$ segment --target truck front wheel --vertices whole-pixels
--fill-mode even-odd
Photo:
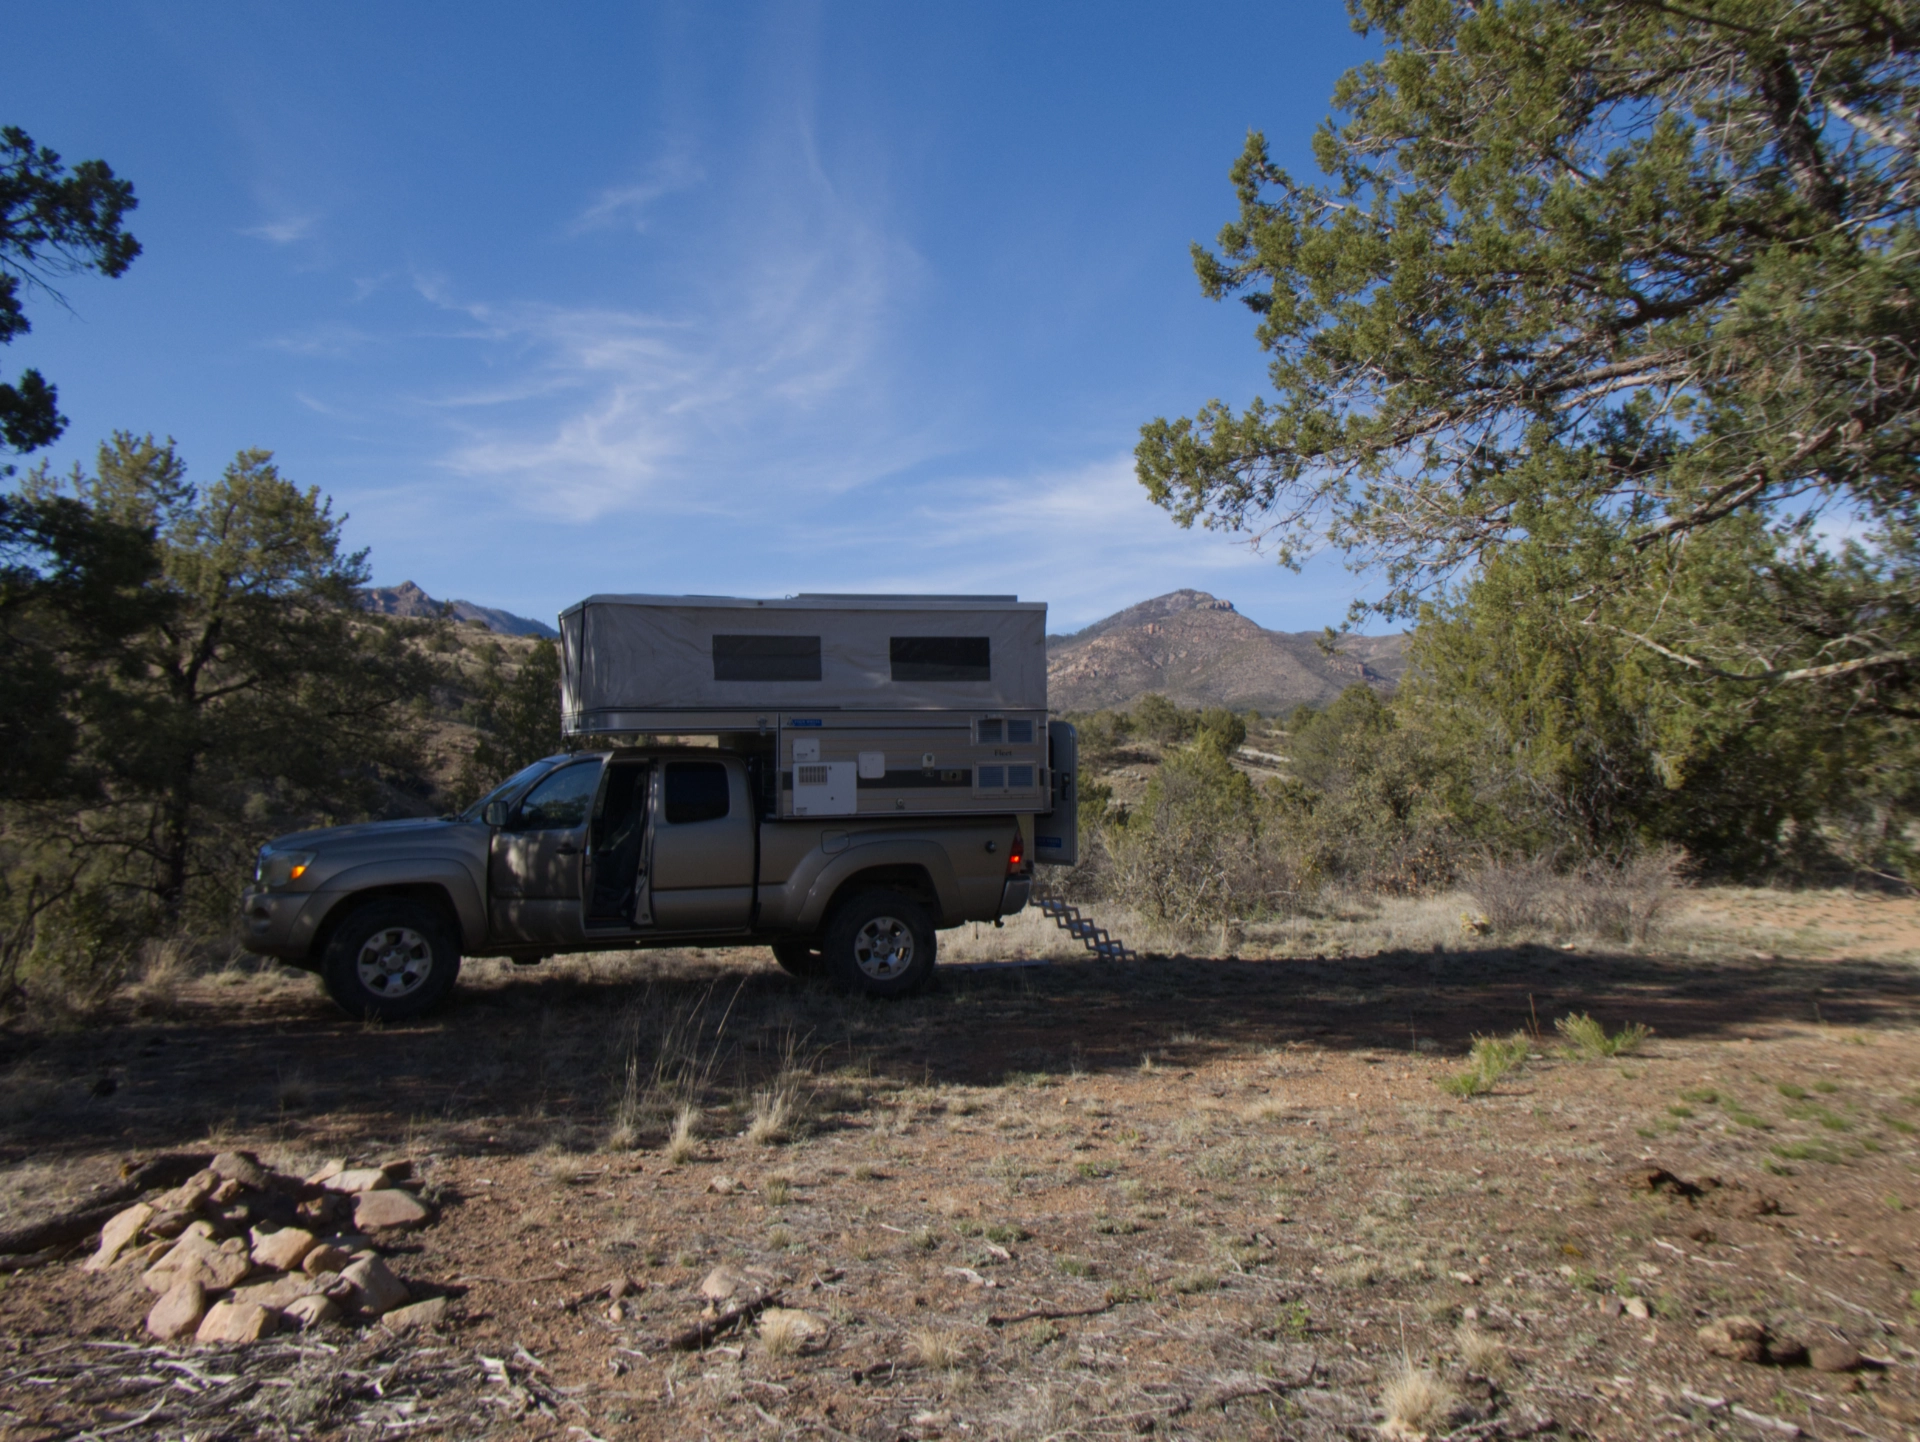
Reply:
[[[857,895],[838,907],[823,936],[822,960],[831,979],[840,987],[875,997],[890,998],[911,994],[926,984],[935,963],[936,943],[934,928],[924,909],[913,899],[899,892],[871,891]]]
[[[459,971],[459,947],[444,918],[432,907],[404,899],[375,899],[356,907],[333,932],[323,956],[322,977],[330,996],[345,1010],[356,1017],[403,1022],[421,1016],[440,1004],[452,989]]]

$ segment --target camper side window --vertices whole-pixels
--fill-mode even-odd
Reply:
[[[669,762],[665,769],[664,792],[664,817],[668,824],[685,824],[725,818],[729,813],[729,782],[725,765],[713,762]]]
[[[713,674],[716,681],[818,681],[822,680],[821,659],[821,638],[816,636],[764,635],[716,635],[712,639]]]
[[[891,679],[896,682],[983,682],[991,680],[990,637],[890,637]]]

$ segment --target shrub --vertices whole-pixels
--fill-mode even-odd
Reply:
[[[1566,1041],[1571,1052],[1590,1059],[1609,1058],[1631,1054],[1638,1049],[1651,1034],[1651,1029],[1637,1022],[1626,1026],[1610,1036],[1603,1025],[1585,1013],[1561,1018],[1555,1022],[1555,1028]]]

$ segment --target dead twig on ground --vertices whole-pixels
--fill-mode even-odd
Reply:
[[[997,1328],[1030,1320],[1054,1320],[1098,1315],[1112,1309],[1117,1303],[1114,1299],[1109,1299],[1098,1304],[1079,1308],[1036,1308],[1010,1315],[987,1317],[987,1325]]]
[[[761,1311],[781,1301],[783,1293],[774,1291],[729,1307],[712,1318],[705,1319],[673,1337],[669,1344],[671,1350],[679,1351],[701,1350],[725,1333],[742,1322],[751,1319]]]

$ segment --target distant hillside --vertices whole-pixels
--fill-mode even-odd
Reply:
[[[1394,688],[1406,668],[1407,635],[1341,638],[1338,654],[1329,658],[1318,647],[1319,632],[1289,633],[1269,631],[1233,610],[1232,603],[1197,590],[1181,590],[1132,606],[1070,635],[1049,637],[1049,702],[1056,712],[1124,708],[1155,691],[1184,706],[1224,706],[1276,715],[1302,704],[1323,704],[1357,681],[1386,693]]]
[[[375,613],[404,617],[424,617],[436,615],[443,603],[455,619],[483,624],[496,633],[517,636],[557,637],[557,630],[548,624],[498,609],[460,600],[445,603],[437,602],[410,580],[397,586],[368,588],[364,593],[367,608]]]

